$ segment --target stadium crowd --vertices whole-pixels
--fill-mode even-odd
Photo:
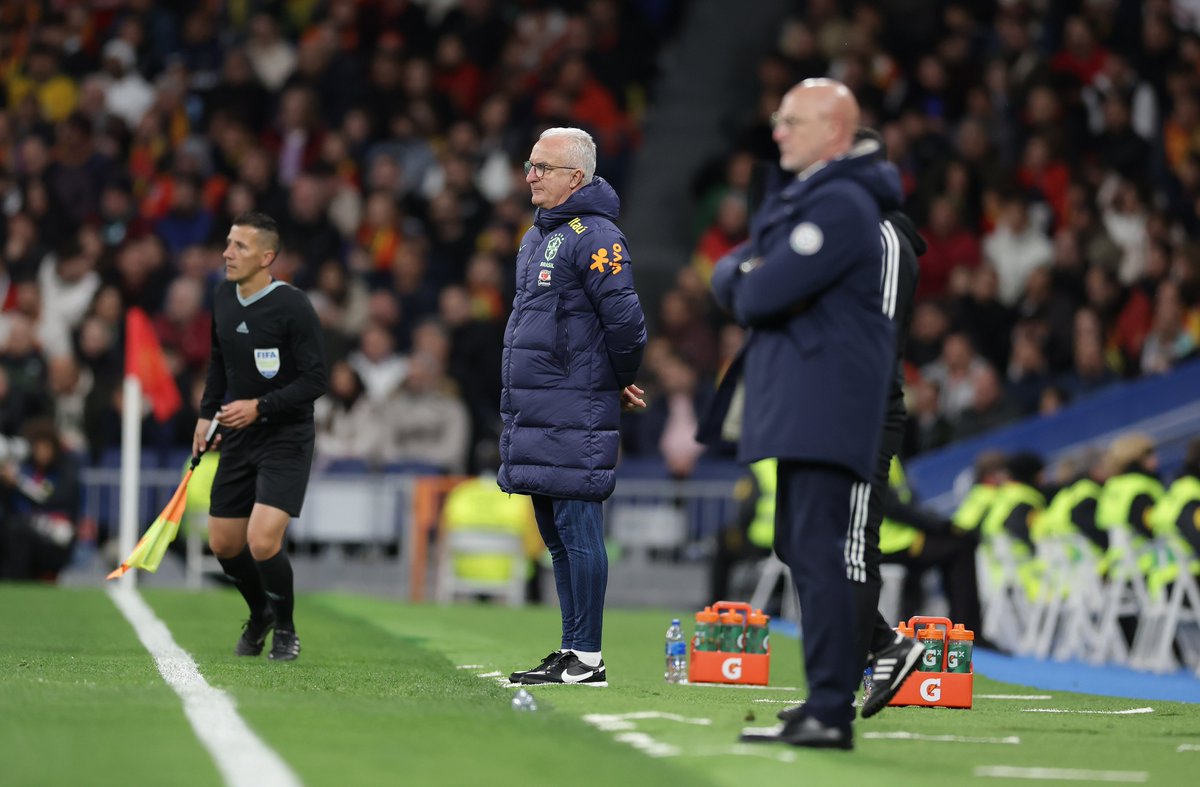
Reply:
[[[686,9],[676,1],[327,0],[307,3],[18,0],[0,9],[0,68],[6,94],[0,124],[0,434],[16,435],[33,416],[53,417],[67,448],[99,463],[119,445],[123,312],[137,306],[151,314],[186,404],[168,424],[145,420],[144,443],[164,455],[189,443],[210,343],[209,297],[222,272],[221,247],[232,216],[253,208],[279,219],[284,250],[272,273],[308,291],[324,326],[332,389],[317,411],[319,460],[471,471],[498,434],[499,356],[516,244],[533,216],[520,165],[541,128],[570,125],[589,129],[599,145],[598,172],[621,191],[638,144],[659,55]],[[910,426],[906,457],[1039,411],[1043,414],[1122,379],[1163,372],[1196,351],[1200,332],[1200,23],[1192,1],[808,0],[788,19],[759,63],[756,108],[730,131],[730,148],[694,176],[694,254],[667,291],[644,300],[653,324],[644,370],[651,408],[628,418],[623,437],[626,454],[661,455],[673,476],[688,477],[704,450],[694,440],[695,422],[742,335],[711,301],[706,280],[716,260],[745,237],[761,163],[776,158],[769,120],[784,90],[803,77],[829,75],[851,86],[903,175],[908,208],[928,242],[908,356]]]
[[[674,24],[669,1],[626,7],[616,1],[499,3],[491,0],[219,4],[120,0],[100,3],[6,2],[0,36],[0,64],[6,99],[0,117],[0,248],[0,433],[16,435],[31,416],[53,416],[68,447],[99,463],[119,445],[123,312],[137,306],[150,314],[187,405],[167,425],[145,420],[145,446],[164,455],[188,443],[210,350],[210,292],[223,275],[222,247],[233,215],[256,209],[278,218],[284,251],[271,272],[309,292],[324,328],[333,392],[321,402],[319,452],[326,460],[354,459],[373,466],[406,463],[459,473],[474,465],[474,447],[497,439],[500,340],[511,296],[511,257],[533,214],[520,165],[541,128],[568,125],[588,127],[599,142],[599,172],[619,188],[635,148],[656,48]]]

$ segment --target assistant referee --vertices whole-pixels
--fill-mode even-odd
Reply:
[[[212,489],[209,520],[209,544],[227,575],[233,580],[249,606],[250,615],[234,651],[238,655],[257,656],[262,652],[267,634],[274,629],[270,660],[296,660],[301,648],[293,620],[294,598],[292,567],[282,544],[290,519],[300,514],[308,482],[315,442],[313,402],[327,391],[327,382],[318,319],[305,293],[271,277],[269,269],[279,253],[279,233],[274,219],[262,213],[245,213],[234,219],[224,252],[226,280],[214,292],[211,358],[193,441],[193,456],[200,452],[213,417],[225,429],[215,438],[222,450]]]

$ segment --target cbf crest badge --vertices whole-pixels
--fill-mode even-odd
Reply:
[[[555,234],[548,239],[544,259],[548,261],[555,258],[560,247],[564,240],[564,236],[561,232]]]
[[[260,374],[267,379],[271,379],[277,375],[281,366],[281,360],[278,348],[255,348],[254,353],[255,365]]]

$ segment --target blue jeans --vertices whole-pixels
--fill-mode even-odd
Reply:
[[[608,564],[603,535],[602,503],[531,495],[537,525],[551,556],[562,621],[562,635],[561,648],[592,652],[601,651],[602,620],[608,573]]]

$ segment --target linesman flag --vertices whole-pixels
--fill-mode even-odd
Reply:
[[[117,568],[107,575],[107,579],[114,579],[120,577],[133,568],[141,568],[152,573],[156,572],[169,545],[176,538],[185,508],[188,483],[204,452],[204,450],[191,459],[190,466],[168,504],[142,537],[130,555]],[[204,444],[206,450],[213,437],[218,426],[218,421],[214,418],[209,427]]]

